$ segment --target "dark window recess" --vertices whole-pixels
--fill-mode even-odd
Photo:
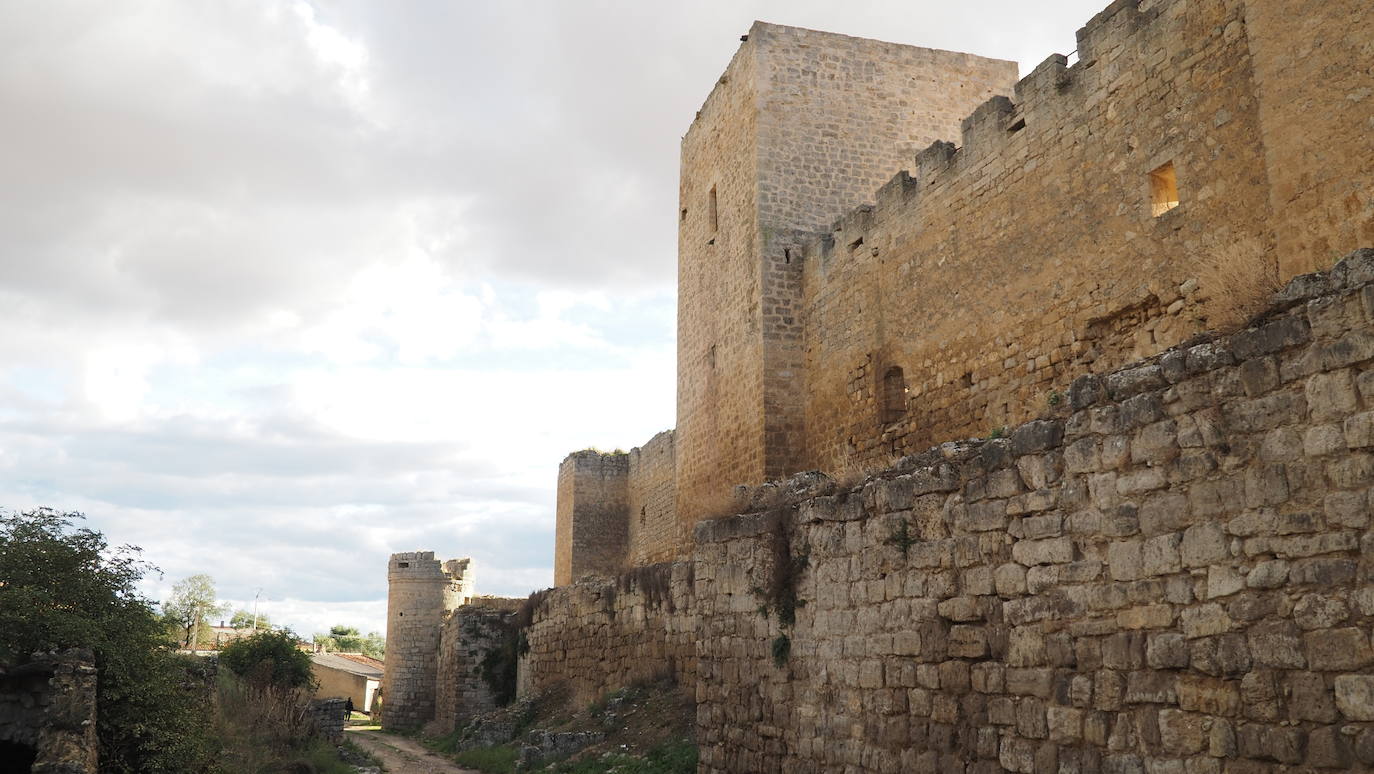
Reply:
[[[1008,128],[1008,132],[1013,133],[1017,132],[1025,128],[1026,122],[1024,118],[1014,121]]]
[[[398,562],[398,568],[407,568],[410,566],[408,562]]]
[[[718,206],[717,191],[714,185],[710,190],[708,204],[708,218],[711,231],[714,233],[718,230]]]
[[[685,222],[687,218],[688,209],[682,208],[680,212],[680,221]]]
[[[861,236],[849,244],[849,250],[855,250],[864,244],[864,240],[862,236]]]
[[[791,259],[790,249],[784,248],[784,260],[785,264],[790,264],[790,257]]]
[[[900,421],[905,417],[907,409],[907,387],[905,382],[903,370],[897,366],[892,366],[884,374],[881,387],[881,416],[883,424],[892,424]]]

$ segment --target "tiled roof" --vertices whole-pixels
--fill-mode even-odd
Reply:
[[[327,668],[334,669],[366,677],[372,679],[381,679],[383,672],[383,666],[382,662],[361,655],[330,653],[314,653],[311,658],[314,664]]]

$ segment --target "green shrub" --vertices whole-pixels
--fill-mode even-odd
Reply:
[[[513,747],[505,746],[491,746],[474,748],[458,753],[455,757],[456,762],[461,765],[477,769],[488,774],[509,774],[515,771],[518,753]]]
[[[247,638],[236,640],[225,647],[220,654],[220,663],[257,689],[269,689],[288,690],[311,687],[314,683],[311,657],[299,649],[300,639],[290,632],[284,631],[264,631]]]

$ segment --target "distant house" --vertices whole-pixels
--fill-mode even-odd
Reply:
[[[381,684],[384,667],[383,661],[359,654],[321,653],[312,654],[312,671],[319,684],[315,694],[317,698],[351,698],[355,709],[370,714],[374,695]]]
[[[208,636],[202,635],[198,642],[201,649],[207,649],[220,650],[235,640],[249,638],[259,631],[250,627],[236,628],[227,625],[222,620],[218,626],[212,626],[208,628]]]

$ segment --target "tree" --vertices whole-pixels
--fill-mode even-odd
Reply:
[[[384,658],[385,638],[379,633],[374,631],[365,636],[355,627],[340,624],[332,627],[328,633],[316,633],[313,637],[313,641],[327,652],[359,653],[380,659]]]
[[[226,614],[228,606],[218,602],[213,579],[207,574],[195,574],[174,584],[171,595],[163,604],[164,613],[168,621],[174,624],[181,634],[181,642],[185,648],[194,651],[203,634],[211,626],[210,619]]]
[[[219,660],[221,664],[242,678],[256,689],[286,691],[312,686],[314,682],[311,657],[299,647],[302,641],[289,631],[261,631],[253,636],[233,641],[220,652]]]
[[[101,771],[122,774],[137,772],[202,772],[212,767],[217,748],[210,733],[213,708],[201,660],[182,658],[169,651],[165,631],[150,601],[138,594],[136,585],[153,567],[142,560],[138,548],[127,546],[111,549],[100,532],[74,526],[82,514],[43,509],[18,513],[0,510],[0,662],[23,663],[34,653],[80,647],[93,651],[98,674],[97,702]]]
[[[380,660],[384,660],[385,656],[385,638],[378,632],[369,632],[363,640],[361,651],[364,655]]]
[[[251,611],[241,609],[234,612],[229,622],[230,626],[235,629],[242,629],[253,628],[266,630],[271,628],[269,618],[265,614],[259,613],[255,616]]]

